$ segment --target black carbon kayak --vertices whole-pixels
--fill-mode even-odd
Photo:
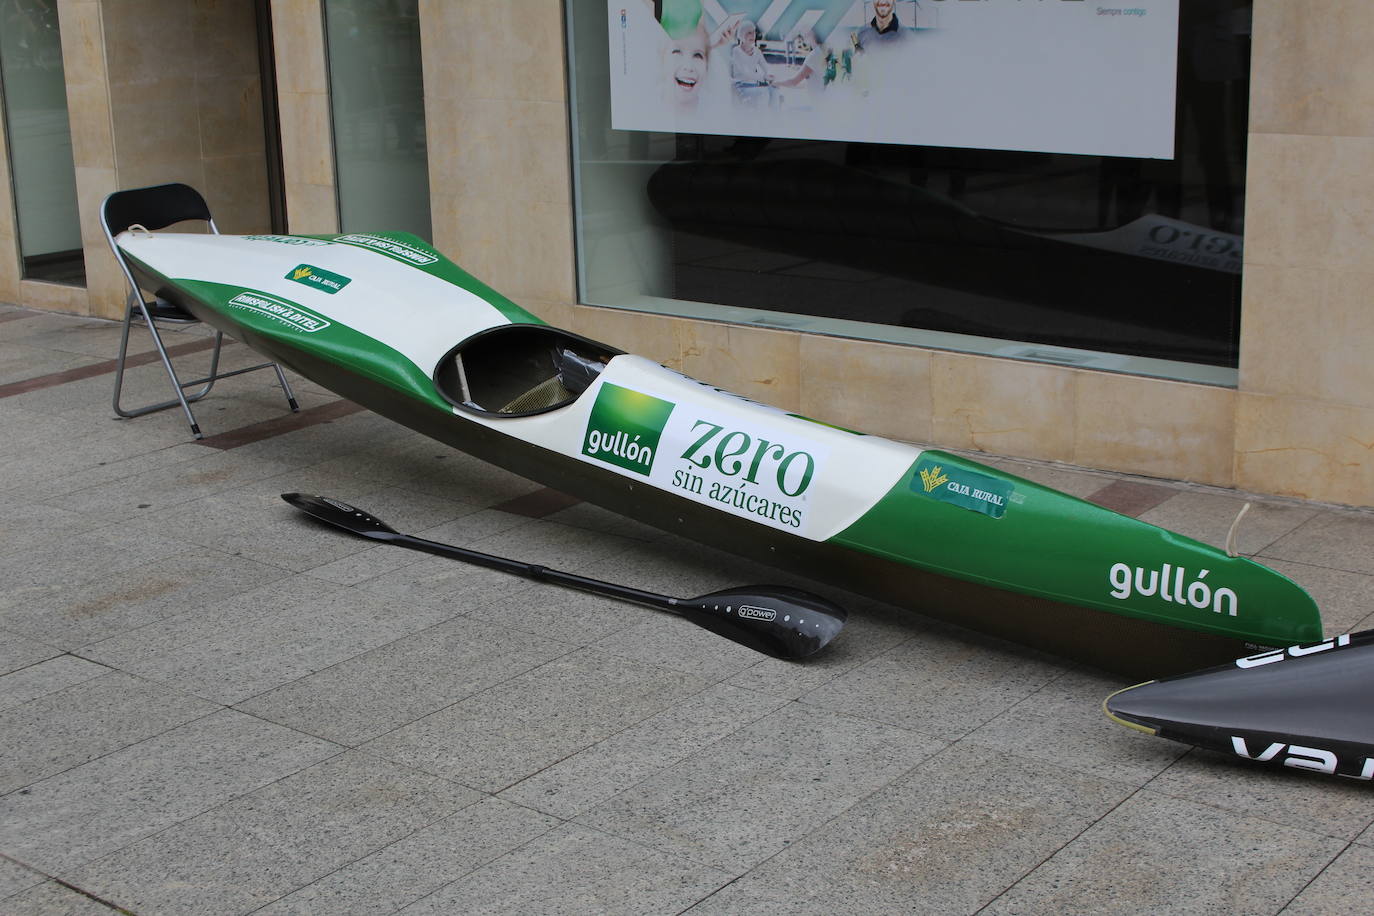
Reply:
[[[1151,734],[1259,762],[1367,780],[1374,778],[1374,629],[1314,643],[1258,653],[1212,669],[1138,685],[1113,694],[1103,703],[1106,714],[1117,723]]]

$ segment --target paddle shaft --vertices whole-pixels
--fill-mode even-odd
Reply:
[[[456,559],[541,581],[550,582],[646,605],[679,614],[679,599],[602,580],[594,579],[540,565],[497,556],[400,533],[377,531],[366,535],[375,539],[442,557]]]

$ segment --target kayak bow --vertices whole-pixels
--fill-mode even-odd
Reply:
[[[1104,712],[1116,723],[1151,734],[1256,761],[1366,780],[1374,779],[1374,706],[1368,700],[1374,688],[1374,630],[1342,635],[1313,645],[1301,645],[1255,654],[1209,670],[1142,684],[1113,694],[1104,701]]]
[[[649,524],[821,580],[1094,665],[1133,675],[1173,674],[1234,658],[1257,646],[1278,646],[1321,638],[1319,615],[1310,597],[1290,580],[1259,564],[959,456],[845,430],[733,394],[618,349],[552,327],[473,278],[416,236],[398,233],[228,236],[152,233],[135,229],[116,238],[148,289],[313,381],[412,429],[541,483]]]

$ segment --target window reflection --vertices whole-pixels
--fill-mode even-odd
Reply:
[[[3,86],[5,121],[24,278],[83,285],[85,277],[60,34],[55,0],[0,0],[0,82]]]

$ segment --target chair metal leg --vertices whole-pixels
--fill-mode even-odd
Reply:
[[[272,365],[287,399],[291,412],[299,412],[299,406],[282,368],[279,364],[273,363]]]
[[[184,386],[177,376],[159,333],[145,304],[140,300],[131,303],[126,314],[116,366],[113,406],[117,415],[130,418],[180,405],[184,412],[194,437],[200,440],[203,436],[189,404],[203,397],[209,392],[213,382],[223,335],[218,333],[213,355],[211,376],[203,389],[188,397],[184,392]],[[142,316],[148,327],[161,362],[173,386],[176,398],[135,409],[125,409],[120,405],[123,377],[126,366],[128,337],[134,316],[135,307]],[[199,384],[200,379],[190,385]]]

